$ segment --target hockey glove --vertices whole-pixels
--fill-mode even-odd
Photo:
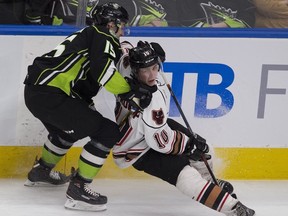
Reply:
[[[166,54],[165,52],[159,43],[153,42],[150,43],[150,44],[156,53],[159,57],[162,63],[166,60]]]
[[[131,78],[125,77],[126,80],[130,86],[131,90],[128,92],[123,94],[119,94],[120,99],[129,103],[135,110],[135,111],[139,110],[143,111],[146,107],[148,107],[152,99],[152,94],[157,90],[157,86],[156,85],[152,86],[149,86],[141,83],[135,79]]]
[[[185,155],[189,157],[189,159],[193,160],[194,161],[202,161],[202,155],[204,155],[207,160],[211,159],[211,155],[207,154],[209,151],[209,147],[206,142],[206,140],[197,134],[195,135],[197,136],[191,136],[186,145],[186,149],[184,152]]]
[[[169,127],[173,130],[175,130],[179,131],[183,133],[187,136],[189,137],[193,136],[189,130],[181,124],[174,120],[175,119],[167,118],[167,123]]]
[[[153,49],[160,59],[162,63],[166,60],[166,54],[165,52],[159,43],[153,42],[152,42],[149,44],[146,40],[145,42],[141,41],[140,40],[137,44],[137,47],[143,47],[148,45],[149,46],[153,48]]]

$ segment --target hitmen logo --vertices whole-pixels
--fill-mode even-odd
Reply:
[[[154,120],[157,125],[162,125],[164,121],[163,118],[164,120],[164,114],[162,108],[159,110],[152,110],[152,116],[153,122]]]

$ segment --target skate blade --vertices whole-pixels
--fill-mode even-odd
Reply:
[[[107,209],[106,204],[98,205],[93,205],[80,201],[69,199],[68,198],[64,206],[67,209],[75,210],[86,211],[105,211]]]
[[[27,179],[24,184],[24,186],[31,187],[60,187],[66,185],[66,183],[64,184],[57,185],[45,182],[33,182],[28,179]]]

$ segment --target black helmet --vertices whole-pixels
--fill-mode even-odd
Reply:
[[[119,23],[121,22],[128,23],[129,17],[128,13],[125,8],[116,3],[112,2],[110,2],[102,5],[96,6],[93,10],[92,8],[91,14],[90,16],[94,19],[95,23],[99,25],[107,25],[107,23],[113,21],[117,25],[121,24]]]
[[[139,41],[136,47],[129,50],[129,61],[132,71],[135,72],[140,68],[145,68],[153,65],[159,63],[158,56],[154,50],[150,45],[148,42],[145,42]]]

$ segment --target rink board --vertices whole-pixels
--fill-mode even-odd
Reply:
[[[272,179],[277,180],[284,179],[288,179],[288,168],[287,163],[288,153],[288,149],[284,148],[275,148],[271,149],[267,148],[216,148],[215,153],[216,159],[214,165],[214,172],[216,177],[228,179],[238,179],[249,180],[260,179],[267,180]],[[0,177],[5,178],[24,178],[33,165],[36,155],[40,155],[41,151],[41,147],[12,147],[0,146]],[[132,178],[151,178],[150,176],[131,167],[124,169],[120,169],[114,164],[112,156],[110,154],[107,160],[97,178],[119,178],[123,179]],[[73,147],[61,161],[56,169],[66,173],[69,173],[72,166],[77,167],[78,158],[81,152],[81,147]]]
[[[136,44],[138,40],[143,40],[159,42],[165,49],[167,56],[164,66],[165,73],[186,116],[194,131],[205,137],[216,149],[215,173],[220,177],[235,179],[288,179],[288,167],[286,167],[288,155],[288,141],[287,124],[288,96],[286,92],[288,88],[288,65],[287,60],[288,30],[227,30],[219,29],[204,30],[164,28],[131,28],[130,34],[123,39]],[[33,28],[25,26],[19,34],[12,26],[10,31],[3,31],[0,25],[0,62],[1,66],[0,93],[1,104],[0,109],[0,177],[10,178],[15,177],[24,177],[31,167],[36,155],[40,155],[42,145],[47,138],[47,133],[42,124],[30,114],[24,104],[23,91],[23,81],[27,71],[27,67],[36,57],[52,49],[66,37],[71,30],[58,31],[54,27]],[[119,170],[110,157],[98,176],[102,178],[110,177],[127,178],[147,178],[145,174],[137,172],[131,168]],[[68,172],[71,166],[77,167],[77,160],[81,151],[81,146],[86,143],[81,141],[74,145],[58,168]],[[105,93],[105,100],[96,103],[104,116],[108,118],[113,118],[113,98]],[[172,99],[170,105],[170,117],[184,123]]]

